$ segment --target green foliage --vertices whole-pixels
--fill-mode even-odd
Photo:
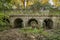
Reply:
[[[4,9],[8,9],[12,7],[11,6],[10,1],[12,0],[0,0],[0,10]]]
[[[2,31],[6,29],[9,29],[10,24],[9,23],[6,19],[9,17],[6,16],[1,14],[0,17],[0,31]]]
[[[40,2],[36,2],[32,5],[31,6],[30,8],[35,10],[39,10],[41,7],[42,6]]]
[[[34,29],[31,27],[27,27],[29,28],[23,28],[19,31],[25,33],[29,33],[38,34],[43,32],[43,31],[42,27],[41,29],[34,28]]]
[[[60,40],[60,29],[58,30],[59,29],[55,30],[54,29],[53,34],[50,34],[47,38],[50,40]]]
[[[47,31],[45,31],[41,34],[44,35],[46,38],[46,40],[60,40],[60,29],[55,30],[57,29],[53,30],[49,31],[51,32]]]

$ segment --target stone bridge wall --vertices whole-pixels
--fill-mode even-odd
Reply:
[[[11,24],[13,28],[14,26],[14,21],[18,18],[19,18],[23,20],[23,25],[24,27],[28,27],[28,21],[31,19],[36,19],[38,23],[39,28],[40,27],[43,27],[43,23],[45,19],[51,19],[53,22],[53,28],[58,27],[59,27],[60,23],[60,16],[58,15],[27,15],[29,14],[25,15],[20,15],[22,14],[18,15],[10,15],[9,21],[10,19],[10,24]]]

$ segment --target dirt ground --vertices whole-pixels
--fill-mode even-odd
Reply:
[[[45,40],[45,38],[43,38],[43,36],[39,35],[38,33],[37,35],[31,34],[30,33],[21,33],[21,32],[19,32],[20,29],[10,29],[10,30],[5,30],[6,31],[0,32],[0,40]],[[43,39],[42,38],[43,38]]]

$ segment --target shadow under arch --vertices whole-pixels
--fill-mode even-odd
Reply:
[[[50,29],[54,28],[53,27],[53,23],[52,19],[48,19],[48,18],[44,20],[43,23],[43,28]]]
[[[22,28],[23,26],[23,20],[20,18],[16,18],[14,22],[14,28]]]
[[[38,22],[36,19],[32,18],[33,19],[29,19],[28,22],[28,26],[37,26]]]

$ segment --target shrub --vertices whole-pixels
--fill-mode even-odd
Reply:
[[[10,25],[8,21],[6,20],[8,17],[4,15],[0,15],[0,31],[2,31],[6,29],[9,29],[9,25]]]

